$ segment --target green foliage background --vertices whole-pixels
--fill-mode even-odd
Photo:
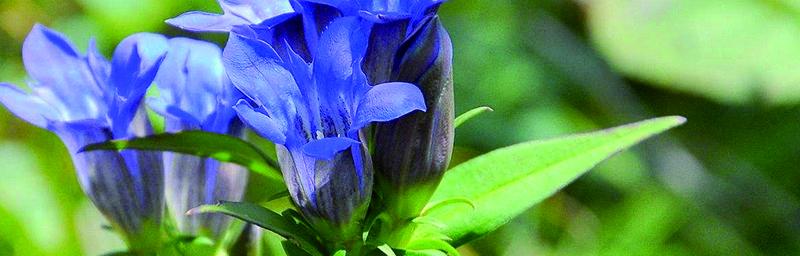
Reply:
[[[508,144],[614,126],[657,116],[684,115],[690,122],[606,162],[559,193],[487,237],[459,248],[466,255],[787,255],[800,251],[800,126],[800,2],[788,0],[452,0],[441,8],[442,20],[449,29],[455,49],[455,84],[458,114],[481,105],[491,105],[496,111],[481,115],[458,129],[455,163]],[[102,227],[103,222],[79,188],[68,154],[55,136],[17,119],[3,108],[0,117],[0,255],[97,255],[122,247],[122,243]],[[188,34],[165,25],[162,21],[188,10],[219,10],[213,0],[160,1],[156,0],[0,0],[0,80],[23,84],[26,78],[20,55],[22,40],[36,21],[66,33],[84,50],[90,37],[96,37],[107,57],[116,43],[130,33],[148,31],[224,42],[225,36]],[[252,198],[267,196],[257,188],[250,188]]]

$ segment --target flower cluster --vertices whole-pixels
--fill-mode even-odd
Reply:
[[[169,41],[170,48],[155,79],[160,97],[148,98],[149,107],[165,118],[165,131],[170,132],[178,132],[188,130],[200,130],[240,137],[244,135],[244,129],[232,107],[241,94],[231,86],[223,67],[221,49],[212,43],[183,38],[174,38]],[[194,156],[172,153],[164,153],[166,203],[178,227],[183,233],[195,235],[203,234],[217,239],[230,221],[227,217],[216,215],[196,215],[188,216],[184,213],[198,205],[215,203],[220,200],[237,201],[242,199],[249,174],[242,166]]]
[[[238,135],[242,134],[242,126],[231,106],[240,94],[230,86],[222,67],[221,50],[213,44],[184,38],[168,39],[161,35],[146,33],[133,35],[123,40],[116,49],[110,62],[103,58],[91,40],[87,55],[82,55],[62,34],[37,24],[27,37],[23,46],[23,60],[31,79],[29,83],[30,93],[10,84],[0,84],[0,101],[15,115],[37,126],[53,131],[64,143],[71,154],[82,188],[115,229],[121,232],[132,250],[146,252],[160,248],[160,234],[165,202],[183,233],[195,234],[202,230],[217,236],[228,221],[225,217],[209,216],[202,219],[198,216],[185,217],[183,212],[199,204],[241,199],[248,174],[240,166],[176,154],[126,150],[119,152],[102,151],[80,152],[83,147],[93,143],[151,135],[153,131],[143,103],[145,94],[152,83],[157,83],[162,96],[148,100],[151,108],[165,117],[167,131],[202,129],[211,132]]]
[[[94,41],[90,42],[88,53],[84,57],[64,36],[41,25],[35,25],[23,44],[23,61],[31,79],[29,83],[31,94],[11,85],[3,84],[0,88],[0,101],[12,112],[21,118],[37,126],[51,130],[60,137],[71,154],[82,188],[115,228],[122,230],[132,247],[148,247],[154,244],[152,232],[160,228],[163,205],[163,168],[160,154],[134,151],[78,153],[83,146],[112,139],[142,136],[152,133],[146,114],[140,104],[148,86],[152,82],[169,46],[165,37],[154,34],[135,34],[123,40],[115,50],[111,63],[98,54]]]
[[[243,137],[245,127],[276,144],[279,167],[291,199],[303,219],[324,242],[347,248],[363,238],[369,211],[386,211],[394,220],[407,221],[419,215],[448,166],[453,140],[452,50],[448,35],[435,13],[443,0],[341,0],[239,1],[219,0],[223,13],[189,12],[166,22],[194,32],[229,32],[229,39],[223,51],[211,43],[183,38],[168,39],[157,34],[136,34],[121,42],[109,63],[91,45],[87,56],[82,55],[61,35],[38,24],[25,41],[23,56],[30,78],[31,93],[10,85],[0,85],[0,101],[19,118],[57,133],[71,152],[82,187],[96,205],[127,238],[131,249],[145,251],[158,247],[163,212],[183,234],[219,237],[230,221],[218,215],[183,215],[188,210],[199,205],[242,200],[248,176],[244,167],[196,156],[128,150],[80,152],[81,148],[91,143],[145,136],[153,133],[145,106],[164,118],[166,133],[196,130]],[[143,99],[152,83],[157,96]]]

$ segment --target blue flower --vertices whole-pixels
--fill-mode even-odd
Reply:
[[[157,248],[160,236],[154,236],[160,227],[163,204],[163,174],[161,158],[159,153],[130,151],[117,152],[101,151],[82,153],[78,151],[85,145],[115,139],[146,135],[152,132],[140,100],[153,79],[167,49],[166,39],[159,35],[143,33],[130,36],[119,44],[110,63],[98,53],[95,44],[91,41],[87,55],[81,55],[63,35],[37,24],[29,34],[23,45],[23,61],[31,80],[29,84],[30,94],[10,84],[0,84],[0,101],[15,115],[39,127],[50,130],[59,136],[71,154],[80,183],[84,191],[115,228],[122,232],[130,246],[136,251]]]
[[[390,79],[412,83],[418,86],[424,94],[428,111],[409,114],[399,119],[376,125],[375,132],[375,150],[373,156],[380,187],[390,213],[400,219],[412,218],[418,215],[438,185],[449,163],[453,148],[454,134],[454,105],[452,71],[452,46],[447,32],[436,16],[431,16],[422,22],[420,28],[411,35],[399,48]]]
[[[370,19],[374,22],[381,23],[391,22],[401,20],[409,20],[418,21],[422,17],[436,12],[439,6],[447,0],[296,0],[302,4],[318,4],[330,6],[336,8],[346,16],[359,16]]]
[[[201,130],[235,136],[243,136],[243,127],[232,106],[242,96],[229,82],[222,63],[222,51],[215,44],[184,38],[174,38],[169,40],[170,49],[158,72],[155,81],[160,93],[159,97],[148,99],[148,105],[155,111],[165,117],[165,131],[176,132],[187,130]],[[221,200],[238,201],[242,199],[249,174],[242,166],[187,155],[165,152],[164,157],[167,206],[180,231],[186,234],[197,235],[204,235],[218,238],[230,222],[230,218],[223,215],[185,215],[185,211],[203,204],[212,204]]]
[[[248,97],[240,100],[235,107],[241,119],[259,134],[277,144],[281,168],[292,198],[308,221],[327,239],[350,239],[361,236],[359,223],[363,218],[370,198],[372,185],[372,164],[366,149],[361,129],[373,122],[389,121],[416,110],[425,110],[424,99],[419,89],[410,83],[386,83],[370,86],[361,68],[367,45],[368,30],[361,19],[354,16],[334,19],[322,32],[312,48],[309,44],[303,46],[310,54],[305,58],[297,53],[291,42],[297,38],[297,34],[271,27],[240,28],[238,33],[232,33],[224,52],[223,60],[232,83]]]
[[[193,11],[185,13],[177,17],[165,21],[174,26],[184,29],[197,32],[226,32],[230,31],[232,27],[238,25],[257,24],[267,19],[282,13],[290,12],[291,10],[288,0],[218,0],[220,6],[224,14],[215,14],[197,11]]]
[[[298,0],[292,4],[296,11],[303,14],[306,26],[314,23],[318,27],[323,27],[326,22],[331,19],[327,17],[350,16],[358,16],[370,21],[371,30],[369,38],[369,46],[365,55],[364,64],[365,71],[371,83],[380,83],[392,81],[392,72],[400,45],[415,31],[420,29],[426,19],[436,15],[439,6],[447,0]]]

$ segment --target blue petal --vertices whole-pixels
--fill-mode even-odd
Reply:
[[[38,24],[36,24],[23,43],[22,55],[24,64],[29,75],[34,81],[31,85],[32,89],[38,93],[44,101],[61,111],[65,120],[76,120],[92,118],[98,118],[103,110],[102,96],[104,92],[95,81],[94,77],[87,63],[77,51],[70,41],[61,34]]]
[[[292,10],[288,0],[220,0],[219,3],[226,15],[232,15],[240,17],[247,20],[252,24],[260,23],[260,22],[283,13],[291,12]]]
[[[392,82],[377,85],[370,89],[363,97],[359,103],[356,113],[354,122],[351,127],[351,131],[357,130],[363,128],[371,122],[378,122],[389,121],[400,117],[415,110],[426,111],[425,101],[422,92],[413,84],[398,82]]]
[[[416,83],[427,73],[431,71],[432,66],[443,58],[453,58],[442,52],[444,46],[450,45],[450,41],[449,36],[436,15],[423,20],[421,24],[399,48],[394,63],[394,77],[398,77],[405,81]],[[453,60],[446,60],[445,61],[450,62]]]
[[[310,61],[311,57],[304,33],[303,28],[303,16],[295,13],[291,13],[278,16],[268,20],[261,24],[250,27],[258,33],[258,38],[263,40],[267,43],[274,47],[276,51],[283,59],[287,59],[290,51],[300,54],[305,60]]]
[[[150,98],[152,97],[146,99],[147,106],[148,106],[155,112],[164,117],[169,118],[177,119],[189,126],[196,127],[200,126],[203,123],[193,115],[175,106],[170,105],[160,98]],[[174,132],[175,130],[171,129],[167,127],[167,132]]]
[[[340,95],[347,97],[346,101],[352,102],[353,89],[358,88],[353,86],[350,80],[359,67],[365,53],[367,45],[368,37],[366,29],[357,17],[346,17],[335,20],[321,36],[318,51],[315,57],[313,66],[314,78],[318,83],[324,83],[324,86],[319,86],[321,98],[329,101],[329,104],[338,104]],[[338,108],[342,106],[335,106],[332,108]]]
[[[195,11],[191,11],[165,21],[166,23],[179,28],[195,32],[229,32],[234,26],[239,25],[250,24],[248,21],[233,15],[224,15]]]
[[[342,16],[342,11],[332,6],[323,4],[307,3],[303,3],[302,7],[304,30],[304,34],[307,42],[310,49],[317,49],[320,34],[327,29],[328,25],[336,19]]]
[[[364,67],[370,67],[366,70],[371,84],[376,84],[390,81],[396,52],[406,38],[406,33],[408,20],[373,25],[370,34],[368,47],[364,61]]]
[[[360,11],[359,16],[363,18],[372,22],[381,24],[385,23],[389,23],[397,21],[407,20],[412,17],[409,14],[400,12],[382,12],[364,11]]]
[[[302,148],[303,153],[309,156],[319,159],[327,160],[331,160],[337,153],[356,145],[360,145],[360,142],[346,137],[329,137],[311,141],[304,145]]]
[[[261,41],[247,38],[232,33],[223,54],[223,62],[231,82],[240,90],[260,107],[264,109],[269,116],[284,126],[297,115],[295,107],[304,107],[297,104],[290,104],[286,102],[298,102],[301,94],[291,73],[276,62],[281,59],[269,45]]]
[[[169,48],[167,39],[162,35],[150,33],[138,33],[124,39],[116,48],[112,59],[111,82],[120,96],[129,99],[137,98],[137,96],[143,95],[147,88],[153,80],[160,64]]]
[[[281,127],[275,120],[263,114],[256,111],[249,103],[244,100],[240,100],[234,107],[240,118],[244,122],[261,136],[264,137],[277,144],[282,144],[286,143],[286,134],[285,127]]]
[[[221,51],[216,45],[206,42],[185,38],[174,38],[169,40],[170,50],[160,67],[155,81],[159,89],[160,96],[169,107],[179,109],[183,112],[192,116],[192,120],[206,120],[216,109],[218,102],[218,97],[222,96],[224,87],[223,82],[225,76],[221,59]]]
[[[58,120],[58,112],[40,98],[25,93],[15,86],[4,83],[0,83],[0,102],[8,108],[13,114],[26,121],[42,128],[47,128],[48,121],[54,120]]]
[[[340,10],[346,14],[344,15],[352,15],[359,10],[359,5],[357,1],[343,0],[301,0],[301,2],[308,3],[331,6],[336,8]]]
[[[110,97],[111,93],[108,93],[108,80],[110,73],[110,64],[106,58],[100,53],[97,47],[96,40],[92,38],[90,39],[87,51],[87,62],[89,66],[97,84],[105,93],[106,97]],[[107,103],[109,99],[111,98],[107,98]]]
[[[448,0],[420,0],[410,6],[409,11],[412,16],[415,17],[415,21],[422,19],[428,15],[434,14],[437,12],[440,5]]]
[[[354,17],[346,17],[335,20],[321,36],[318,50],[314,60],[314,74],[330,74],[334,75],[333,79],[340,80],[347,80],[353,73],[352,66],[353,62],[366,51],[366,38],[360,30],[358,19]],[[318,80],[323,81],[328,80],[323,78]]]
[[[162,61],[169,47],[167,40],[164,36],[150,33],[139,33],[128,37],[121,42],[115,50],[110,75],[111,86],[115,89],[119,101],[112,107],[117,111],[109,114],[112,120],[114,137],[123,137],[130,136],[128,126],[133,119],[140,105],[142,98],[153,80]]]
[[[219,3],[225,14],[216,14],[197,11],[193,11],[182,14],[180,16],[167,20],[166,23],[187,30],[197,32],[230,32],[234,26],[243,25],[257,24],[265,20],[283,13],[291,12],[291,7],[288,1],[284,0],[261,1],[247,0],[231,1],[233,0],[221,0]]]

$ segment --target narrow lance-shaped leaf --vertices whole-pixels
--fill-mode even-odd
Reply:
[[[674,116],[654,119],[591,133],[548,140],[523,143],[493,151],[452,168],[445,176],[430,202],[439,202],[453,198],[467,199],[474,205],[464,204],[450,204],[429,209],[426,216],[438,219],[445,225],[440,231],[445,235],[453,239],[453,245],[458,246],[496,229],[524,211],[548,197],[573,181],[599,163],[615,154],[648,138],[686,122],[683,117]],[[418,235],[426,230],[418,230]]]
[[[486,112],[490,112],[494,111],[491,107],[485,106],[481,106],[483,107],[478,107],[470,110],[458,116],[454,121],[454,127],[457,128],[471,119],[477,116]]]
[[[214,205],[202,205],[191,210],[186,214],[211,213],[220,213],[228,215],[258,226],[271,231],[282,236],[296,245],[301,249],[313,256],[323,256],[319,249],[319,245],[315,243],[314,236],[296,223],[289,222],[285,217],[268,209],[255,204],[242,202],[221,202]]]
[[[248,168],[252,171],[273,179],[282,180],[277,164],[252,144],[241,139],[226,135],[201,131],[186,131],[177,133],[167,133],[126,140],[115,140],[89,145],[81,149],[81,151],[108,150],[119,150],[130,149],[152,151],[167,151],[212,158],[220,161],[238,164]]]

